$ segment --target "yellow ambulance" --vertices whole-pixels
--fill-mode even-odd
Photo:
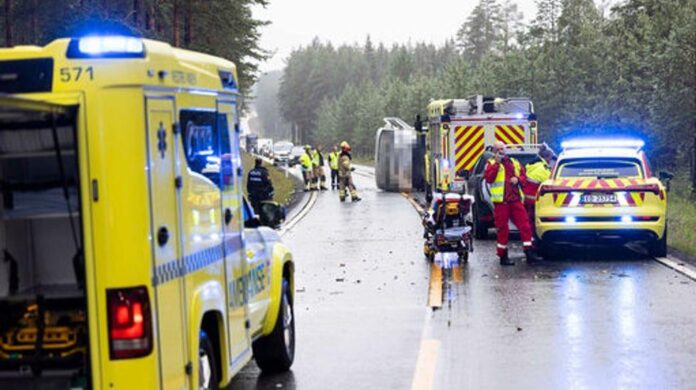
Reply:
[[[294,357],[293,256],[272,229],[263,226],[243,198],[238,119],[239,93],[235,65],[224,59],[171,47],[164,43],[132,37],[92,35],[55,41],[44,47],[24,46],[0,50],[0,343],[0,389],[52,386],[58,388],[126,389],[213,389],[225,385],[253,356],[263,371],[288,371]],[[268,204],[263,220],[276,224],[277,208]]]

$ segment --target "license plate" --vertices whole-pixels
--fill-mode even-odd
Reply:
[[[584,204],[610,204],[617,203],[617,198],[615,194],[587,194],[582,196],[581,201]]]

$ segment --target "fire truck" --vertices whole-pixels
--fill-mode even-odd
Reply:
[[[452,99],[434,100],[427,106],[428,116],[426,124],[418,115],[413,127],[398,118],[384,118],[385,125],[377,131],[375,154],[377,187],[386,191],[402,191],[425,190],[428,201],[437,190],[464,192],[464,183],[483,154],[485,149],[498,140],[510,145],[524,145],[537,144],[537,121],[532,102],[529,98],[496,98],[476,95],[465,99]]]
[[[426,139],[425,164],[427,193],[431,194],[438,190],[452,190],[462,192],[467,178],[487,147],[498,141],[510,145],[537,144],[537,122],[533,104],[529,98],[496,98],[477,95],[464,99],[449,99],[432,101],[428,106],[428,124]]]

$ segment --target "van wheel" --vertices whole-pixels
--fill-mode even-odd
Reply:
[[[478,207],[474,207],[473,219],[474,229],[474,237],[479,240],[486,240],[488,237],[488,225],[485,223],[480,221],[479,217],[480,212]]]
[[[293,306],[290,296],[288,280],[283,280],[282,294],[279,312],[274,329],[271,334],[263,337],[254,342],[252,346],[255,360],[260,369],[265,373],[275,373],[288,371],[293,363],[295,350],[295,320]]]
[[[649,252],[651,256],[656,257],[667,257],[667,225],[665,225],[665,230],[663,235],[661,239],[655,241],[649,244]]]
[[[201,330],[199,338],[199,389],[204,390],[215,390],[219,389],[220,378],[217,369],[216,357],[212,343],[205,332]]]

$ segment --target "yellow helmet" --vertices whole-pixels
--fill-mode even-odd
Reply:
[[[345,141],[344,141],[342,142],[341,142],[340,146],[342,149],[346,149],[346,148],[350,149],[350,145]]]

